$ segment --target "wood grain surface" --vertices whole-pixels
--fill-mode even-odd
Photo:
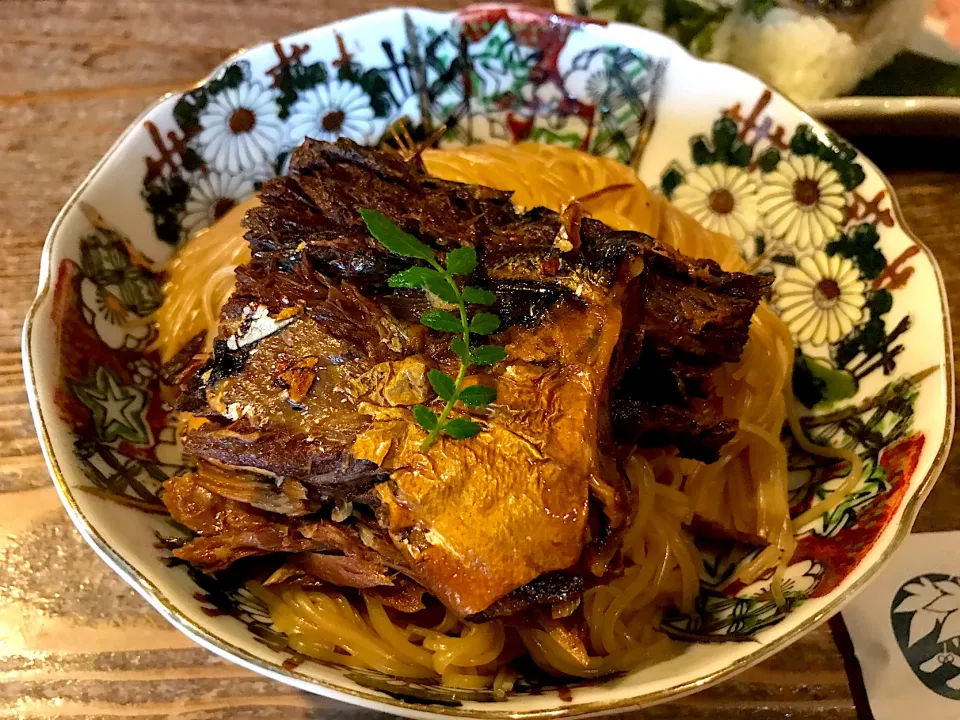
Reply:
[[[74,531],[51,486],[33,430],[22,378],[19,349],[22,320],[36,290],[41,245],[58,209],[124,127],[158,95],[190,85],[236,48],[382,6],[379,0],[0,0],[0,248],[0,550],[0,717],[31,718],[284,718],[367,718],[375,714],[303,694],[219,660],[172,629],[99,560]],[[843,625],[836,621],[815,631],[775,657],[732,680],[687,699],[629,715],[637,720],[743,720],[790,717],[796,720],[851,720],[869,717],[858,695],[857,668],[844,646]],[[960,243],[955,242],[960,224],[960,144],[873,137],[861,147],[891,177],[909,224],[938,256],[952,302],[955,327],[960,306]],[[960,455],[955,447],[942,478],[921,513],[917,530],[960,529]],[[449,9],[451,0],[417,0],[423,6]]]

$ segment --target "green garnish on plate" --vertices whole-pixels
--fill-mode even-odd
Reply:
[[[439,415],[420,403],[412,409],[418,424],[429,433],[421,444],[421,450],[427,451],[442,433],[454,439],[466,439],[477,435],[481,430],[479,423],[463,418],[448,418],[457,403],[476,408],[484,407],[496,401],[496,389],[485,385],[463,386],[469,369],[472,365],[491,365],[506,358],[506,351],[502,346],[489,344],[471,348],[471,335],[485,336],[494,333],[500,326],[499,316],[486,311],[470,314],[466,305],[492,305],[498,300],[494,292],[469,285],[461,286],[456,278],[470,275],[478,264],[474,248],[462,247],[447,253],[442,265],[433,249],[400,228],[391,220],[376,210],[361,209],[360,213],[370,234],[392,253],[399,256],[425,261],[426,266],[417,264],[392,276],[388,284],[395,288],[421,288],[447,306],[453,306],[455,313],[444,309],[431,309],[420,315],[422,325],[437,331],[458,334],[450,343],[451,350],[461,360],[456,378],[436,369],[429,370],[428,379],[434,390],[446,403]]]

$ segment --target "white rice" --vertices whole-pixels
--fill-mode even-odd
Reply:
[[[854,36],[835,27],[826,17],[807,14],[784,8],[774,8],[759,21],[750,16],[739,14],[736,20],[727,61],[754,74],[799,103],[830,97],[849,92],[863,79],[890,61],[904,46],[921,23],[927,6],[927,0],[888,0],[874,10]]]
[[[759,21],[743,8],[747,0],[691,0],[709,12],[730,7],[729,12],[714,30],[710,49],[690,47],[690,51],[707,59],[730,63],[751,72],[799,103],[836,96],[850,91],[862,80],[890,61],[897,52],[904,48],[920,26],[930,0],[882,0],[864,16],[853,15],[851,20],[835,24],[825,15],[780,6],[770,10]],[[640,24],[653,29],[672,34],[664,25],[663,0],[634,0],[642,9]],[[557,0],[560,9],[577,7],[575,0]],[[598,16],[613,20],[613,13],[606,11],[591,11]],[[584,0],[587,6],[595,5],[596,0]],[[843,30],[854,26],[856,30]]]

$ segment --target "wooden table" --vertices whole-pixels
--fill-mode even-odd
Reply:
[[[382,0],[19,0],[1,0],[0,7],[0,243],[5,257],[0,268],[0,409],[0,509],[0,717],[88,717],[293,718],[373,716],[349,706],[301,694],[215,658],[172,629],[86,548],[61,508],[44,467],[27,404],[19,356],[21,323],[36,290],[40,249],[47,230],[59,207],[127,124],[160,93],[189,86],[234,49],[381,6]],[[869,718],[857,695],[856,664],[845,661],[835,639],[843,643],[842,623],[835,622],[812,633],[772,659],[730,681],[685,700],[634,714],[634,718],[737,720],[790,717],[805,720]],[[960,304],[960,242],[953,243],[960,228],[960,145],[884,138],[862,141],[863,150],[885,170],[896,187],[909,225],[937,253],[953,303],[956,328]],[[960,529],[955,508],[960,507],[960,451],[956,446],[941,480],[921,513],[917,530]],[[451,7],[449,0],[417,0],[428,7]]]

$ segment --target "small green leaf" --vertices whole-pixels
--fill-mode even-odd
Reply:
[[[359,212],[370,234],[391,252],[397,255],[435,261],[436,257],[434,251],[428,246],[413,236],[407,233],[400,228],[391,220],[378,211],[369,209],[361,209]]]
[[[691,147],[691,157],[696,165],[703,165],[715,162],[715,157],[714,152],[709,149],[703,136],[698,136],[692,140]]]
[[[397,273],[388,280],[389,287],[410,287],[425,288],[445,302],[456,305],[460,303],[457,294],[442,273],[432,268],[416,266]]]
[[[491,313],[482,312],[475,315],[470,322],[470,332],[480,335],[488,335],[496,331],[500,325],[500,321],[499,317]]]
[[[672,168],[663,174],[661,181],[661,189],[663,193],[668,199],[672,199],[672,195],[674,191],[684,180],[682,173],[676,168]]]
[[[455,396],[456,389],[454,380],[440,370],[433,369],[428,372],[428,379],[435,392],[443,399],[449,401]]]
[[[395,274],[388,279],[388,286],[396,288],[413,288],[426,287],[430,273],[440,275],[437,271],[430,268],[420,267],[412,267]]]
[[[752,147],[738,140],[736,140],[731,148],[730,159],[731,166],[746,168],[749,164],[752,156]]]
[[[893,301],[893,296],[888,290],[883,289],[873,293],[867,303],[869,309],[872,317],[878,317],[888,312],[892,309]]]
[[[455,439],[466,439],[476,436],[482,430],[480,425],[472,421],[460,418],[456,418],[447,422],[443,428],[444,433]]]
[[[492,365],[505,359],[508,355],[502,346],[492,345],[483,345],[471,351],[470,357],[473,364],[482,365]]]
[[[815,133],[807,124],[804,123],[797,126],[791,139],[789,145],[792,152],[797,155],[807,155],[814,154],[819,149],[820,145]]]
[[[857,226],[853,231],[852,235],[857,244],[872,247],[879,241],[879,234],[875,225],[871,223],[864,223]]]
[[[802,391],[798,397],[807,407],[826,406],[833,402],[849,398],[856,394],[859,388],[858,381],[849,371],[835,368],[827,361],[808,357],[798,352],[796,356],[793,380],[795,391],[798,387]]]
[[[462,338],[456,338],[451,343],[451,350],[460,358],[461,362],[470,364],[470,350]]]
[[[826,250],[828,257],[838,254],[852,259],[860,271],[861,275],[864,279],[874,279],[882,273],[887,264],[883,252],[876,247],[879,237],[875,226],[869,223],[864,223],[853,229],[849,236],[843,233],[839,233],[838,237],[827,244]]]
[[[431,410],[422,405],[419,404],[413,407],[413,414],[419,425],[429,432],[436,428],[438,419],[435,413]]]
[[[842,183],[848,190],[852,190],[859,186],[865,179],[865,174],[861,166],[855,163],[839,165],[835,167]]]
[[[420,320],[422,324],[432,329],[445,332],[461,332],[463,329],[460,319],[449,312],[444,310],[433,309],[425,312],[421,315]]]
[[[480,407],[488,405],[496,401],[497,393],[495,388],[479,384],[466,387],[462,389],[459,396],[459,400],[466,405],[474,407]]]
[[[851,162],[856,159],[857,153],[856,149],[841,138],[835,132],[827,132],[827,140],[832,146],[837,157],[840,162],[847,163]]]
[[[731,118],[724,116],[717,120],[712,127],[712,134],[713,146],[717,152],[725,154],[729,152],[738,135],[738,128],[735,122]]]
[[[758,165],[763,172],[772,172],[777,166],[780,163],[781,157],[780,151],[774,147],[769,148],[760,155],[758,159]],[[761,2],[765,2],[767,0],[761,0]]]
[[[477,256],[475,250],[470,247],[462,247],[452,251],[447,254],[445,262],[447,271],[453,275],[469,275],[475,268],[477,264]]]
[[[462,294],[463,298],[466,303],[472,304],[489,305],[494,304],[497,300],[496,294],[491,291],[471,286],[468,286],[463,289]]]
[[[460,305],[460,299],[457,293],[454,289],[447,281],[442,274],[436,271],[432,271],[433,275],[429,276],[426,288],[433,294],[445,302],[452,305]]]

